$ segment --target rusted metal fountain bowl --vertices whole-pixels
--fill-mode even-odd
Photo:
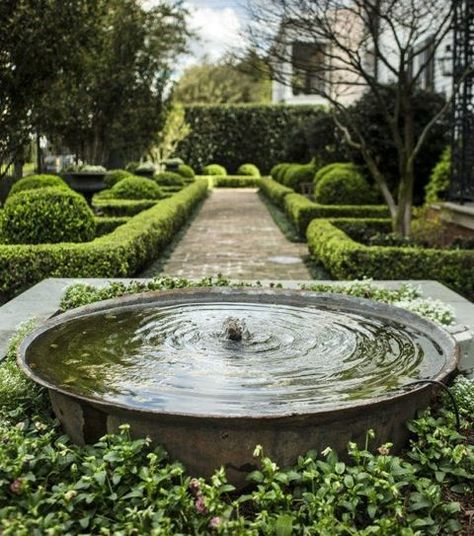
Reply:
[[[173,457],[183,462],[190,474],[208,477],[220,466],[225,466],[230,481],[238,486],[244,483],[248,471],[256,468],[253,453],[256,445],[262,445],[265,453],[283,467],[294,463],[298,456],[311,449],[320,451],[329,446],[344,456],[349,441],[364,445],[367,429],[375,430],[378,445],[388,441],[393,442],[395,452],[404,446],[408,434],[405,424],[418,410],[427,406],[433,394],[433,387],[428,384],[413,384],[389,390],[381,396],[341,403],[337,401],[299,412],[290,405],[280,407],[278,412],[269,413],[256,411],[232,414],[209,410],[208,405],[201,415],[198,407],[192,412],[173,411],[172,404],[160,409],[141,407],[124,403],[114,403],[95,396],[85,396],[75,391],[73,386],[57,385],[42,375],[39,369],[38,349],[44,350],[44,339],[59,329],[66,330],[78,320],[97,315],[107,315],[153,307],[157,309],[189,304],[266,304],[294,307],[318,307],[333,313],[341,311],[389,321],[414,329],[432,340],[438,349],[440,362],[435,372],[429,379],[445,381],[456,368],[459,350],[454,339],[441,327],[410,312],[388,305],[341,295],[278,289],[246,289],[215,288],[211,289],[191,289],[144,293],[105,301],[79,308],[52,318],[27,337],[19,349],[18,364],[31,379],[48,388],[54,411],[70,438],[77,444],[91,443],[107,433],[116,432],[121,424],[129,423],[133,437],[149,437],[157,444],[162,444]],[[30,366],[33,359],[36,367]]]

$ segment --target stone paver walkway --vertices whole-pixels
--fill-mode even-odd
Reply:
[[[308,280],[310,275],[302,259],[308,252],[305,244],[293,243],[288,241],[274,222],[265,206],[259,198],[256,189],[214,189],[164,266],[162,273],[191,278],[199,278],[220,273],[227,277],[243,279]]]

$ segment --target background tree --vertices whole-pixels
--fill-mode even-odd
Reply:
[[[288,80],[289,72],[284,72],[289,62],[293,61],[294,73],[309,73],[314,80],[319,80],[318,91],[330,104],[334,120],[351,148],[360,151],[366,165],[382,193],[391,213],[394,231],[408,236],[410,229],[417,159],[430,131],[448,110],[449,102],[442,104],[431,113],[419,130],[415,129],[414,96],[422,76],[449,32],[452,18],[452,3],[442,0],[339,0],[250,0],[251,18],[254,22],[249,29],[252,46],[267,52],[272,62],[274,75],[284,81]],[[396,151],[397,173],[397,189],[393,192],[367,135],[367,124],[362,125],[355,121],[350,109],[351,99],[365,89],[372,92],[383,125]],[[293,41],[318,44],[319,61],[289,57],[290,45]],[[385,91],[386,85],[379,75],[382,69],[393,82],[394,92]]]
[[[80,77],[57,81],[50,93],[50,101],[44,102],[45,116],[53,120],[43,122],[44,129],[51,137],[60,140],[87,162],[115,167],[122,165],[124,160],[136,160],[148,149],[165,118],[167,101],[165,97],[177,56],[187,50],[187,42],[190,35],[186,25],[187,11],[180,1],[160,1],[153,8],[145,10],[139,0],[104,0],[105,6],[101,17],[96,24],[96,38],[93,46],[83,57],[83,70]],[[58,101],[63,103],[63,107],[58,107]]]
[[[185,70],[177,84],[174,93],[176,99],[183,104],[258,103],[271,102],[271,83],[267,67],[254,51],[250,51],[245,57],[239,60],[228,57],[216,63],[206,61],[199,65],[192,66]]]
[[[4,175],[9,165],[16,160],[22,161],[25,147],[37,129],[43,103],[53,84],[64,77],[66,73],[75,72],[81,63],[84,48],[88,46],[93,35],[96,21],[101,7],[101,0],[9,0],[0,3],[0,178]]]

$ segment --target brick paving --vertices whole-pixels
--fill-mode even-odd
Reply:
[[[306,244],[294,243],[287,240],[273,220],[267,209],[260,199],[255,189],[229,189],[219,188],[212,191],[192,223],[164,265],[161,273],[176,276],[191,278],[199,278],[219,273],[228,277],[242,279],[301,280],[312,279],[302,259],[308,254]],[[156,274],[151,266],[146,272],[147,276]]]

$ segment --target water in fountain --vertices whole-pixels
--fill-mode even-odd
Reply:
[[[412,328],[372,317],[346,312],[333,312],[320,307],[299,307],[272,304],[211,302],[159,307],[149,306],[134,310],[94,314],[65,323],[46,333],[28,356],[28,363],[39,377],[73,393],[130,407],[162,412],[232,416],[243,415],[272,415],[291,412],[303,413],[348,405],[357,400],[376,398],[396,389],[412,380],[435,375],[446,364],[441,351],[431,339]]]

